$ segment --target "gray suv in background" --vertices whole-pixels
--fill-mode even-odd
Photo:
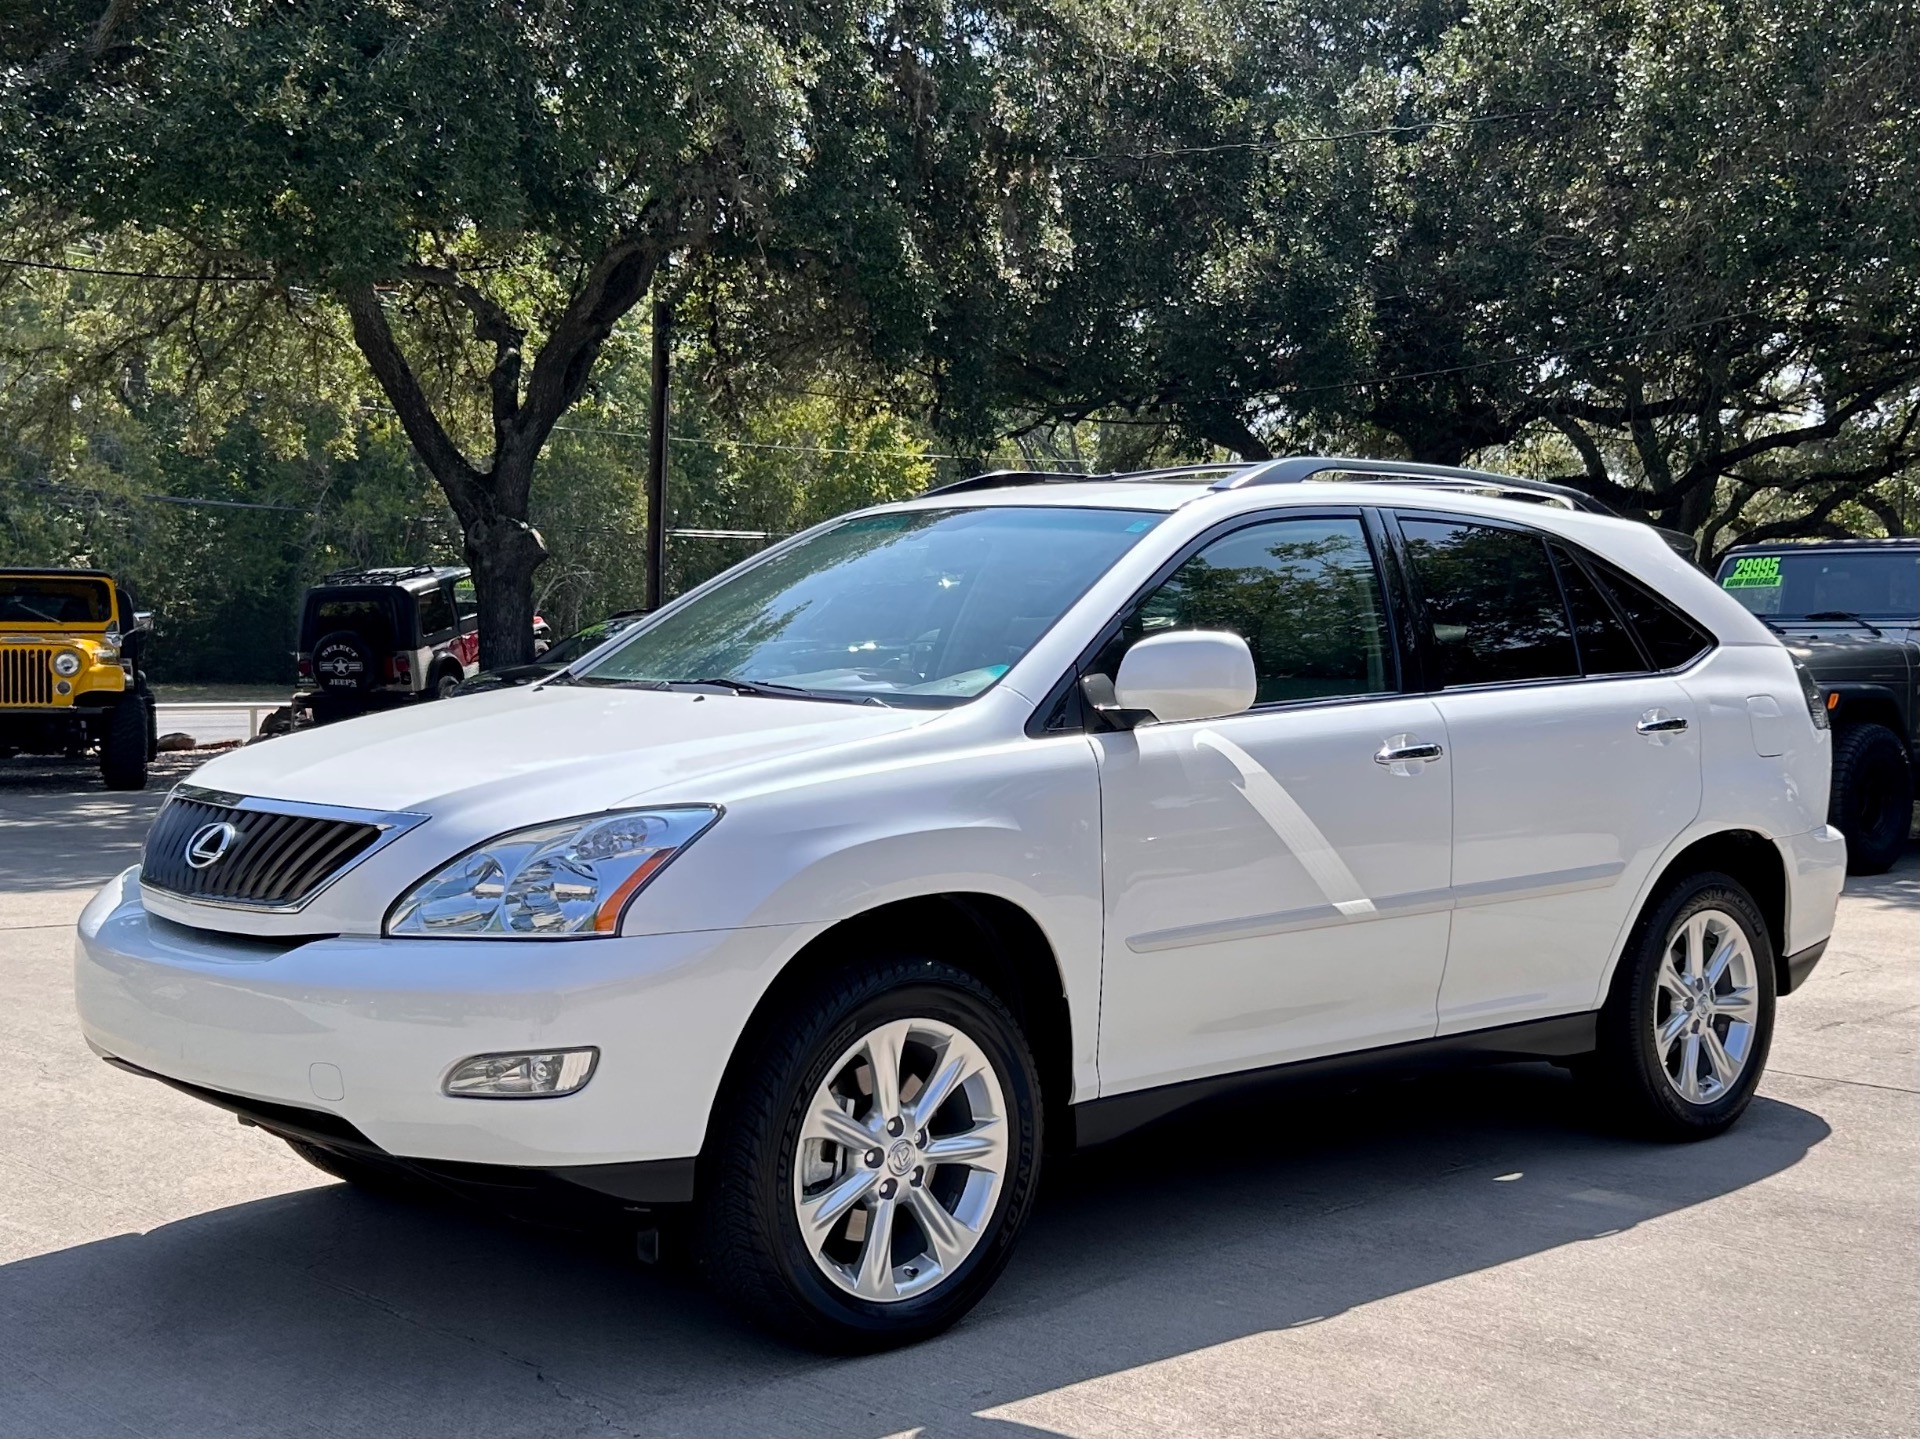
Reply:
[[[1896,860],[1911,832],[1915,766],[1920,755],[1920,538],[1785,543],[1736,547],[1721,557],[1716,577],[1723,588],[1777,632],[1816,684],[1835,730],[1830,822],[1846,835],[1851,872],[1882,873]]]

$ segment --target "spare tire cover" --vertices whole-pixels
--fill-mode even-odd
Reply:
[[[322,637],[315,645],[313,663],[317,683],[325,690],[337,693],[363,691],[375,683],[372,652],[363,637],[351,631],[339,630]]]

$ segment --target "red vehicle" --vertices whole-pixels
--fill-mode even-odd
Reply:
[[[338,570],[307,590],[301,613],[297,659],[301,692],[295,695],[294,708],[309,710],[317,723],[342,718],[389,704],[443,698],[479,669],[478,606],[470,571],[464,567],[423,566]],[[535,618],[536,638],[546,627]]]

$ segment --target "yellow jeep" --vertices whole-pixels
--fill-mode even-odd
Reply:
[[[81,756],[94,747],[108,789],[142,790],[155,746],[154,706],[139,664],[148,626],[147,617],[135,612],[130,594],[105,572],[73,569],[0,569],[0,756],[19,753]]]

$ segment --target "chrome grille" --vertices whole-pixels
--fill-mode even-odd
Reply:
[[[140,877],[145,885],[192,900],[245,908],[294,909],[305,903],[329,881],[376,844],[391,826],[375,818],[357,819],[260,807],[237,796],[178,791],[161,810],[147,838]],[[219,858],[201,869],[187,863],[188,844],[208,825],[231,824],[234,834]]]
[[[53,703],[53,679],[50,664],[55,648],[46,646],[0,645],[0,704],[45,706]]]

